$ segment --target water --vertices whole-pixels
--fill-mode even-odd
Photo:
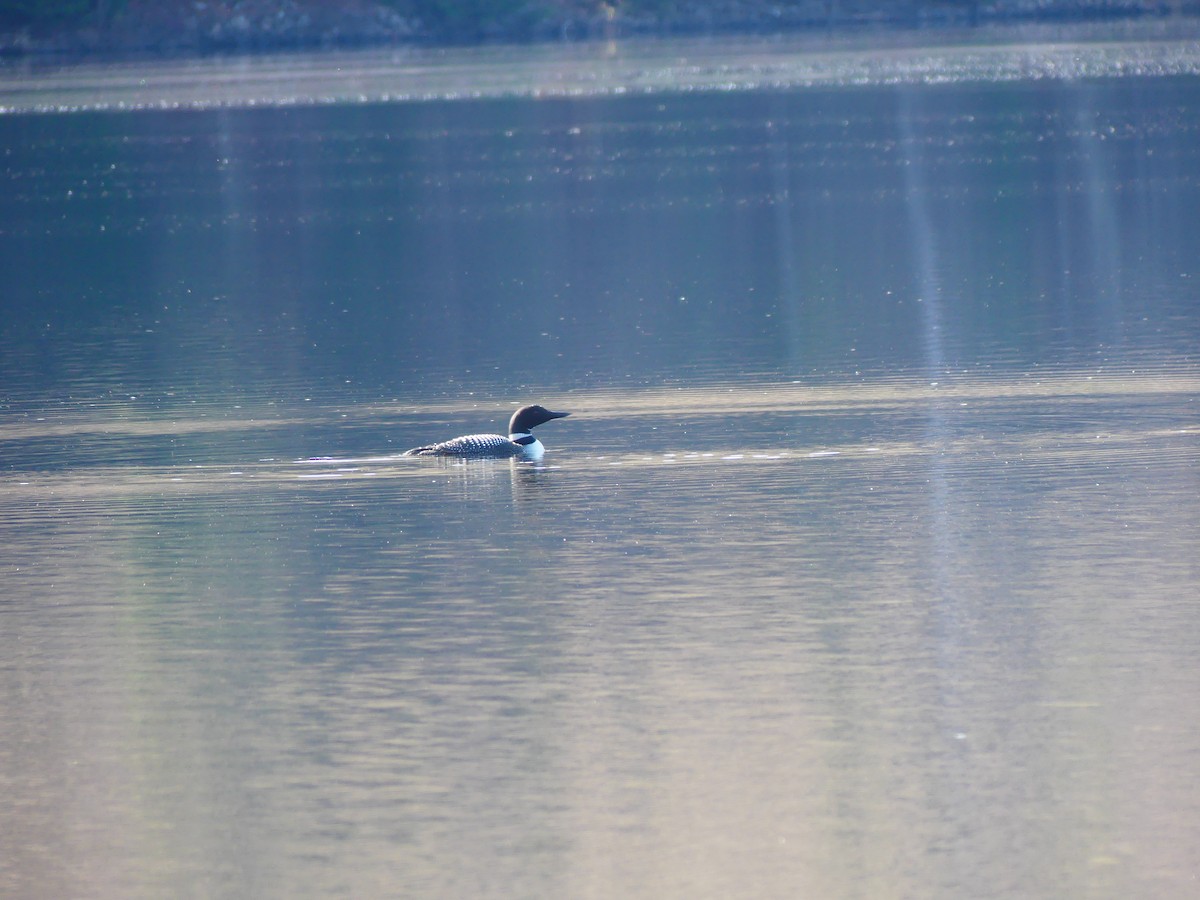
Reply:
[[[360,100],[317,89],[327,57],[261,63],[311,78],[260,106],[261,71],[182,103],[132,99],[117,113],[33,72],[21,75],[39,99],[0,119],[7,189],[0,198],[1,545],[0,892],[17,897],[298,896],[1190,896],[1200,851],[1198,416],[1200,103],[1193,44],[1161,37],[1079,45],[1072,58],[1109,61],[1085,80],[1024,64],[1059,52],[1000,43],[982,51],[833,48],[842,75],[714,87],[689,43],[608,48],[654,83],[639,90],[534,91],[518,57],[479,87],[477,59],[445,58],[418,102],[370,79],[380,57],[362,56]],[[499,428],[523,400],[573,412],[541,428],[545,463],[440,464],[396,455],[428,440]],[[763,72],[763,46],[703,44],[722,74]],[[894,77],[916,57],[928,68],[970,77]]]

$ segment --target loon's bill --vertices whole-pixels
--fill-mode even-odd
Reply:
[[[515,411],[509,422],[507,438],[498,434],[476,434],[461,436],[446,441],[408,450],[402,455],[471,458],[504,458],[517,457],[530,460],[542,459],[545,448],[531,432],[532,428],[554,419],[566,417],[570,413],[550,411],[539,405],[523,406]]]

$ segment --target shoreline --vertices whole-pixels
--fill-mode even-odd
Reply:
[[[476,46],[499,43],[553,43],[646,36],[689,36],[848,33],[901,29],[933,31],[1003,25],[1074,25],[1146,22],[1193,22],[1200,13],[1200,0],[998,0],[964,3],[943,2],[880,4],[862,0],[804,0],[786,5],[755,0],[730,0],[724,3],[677,5],[667,14],[646,12],[647,4],[623,9],[605,3],[567,2],[541,8],[529,3],[486,19],[435,22],[414,13],[420,4],[399,5],[373,0],[347,0],[334,8],[321,0],[128,0],[102,24],[87,16],[79,22],[0,22],[0,60],[65,62],[144,57],[188,59],[213,54],[251,54],[293,50]]]

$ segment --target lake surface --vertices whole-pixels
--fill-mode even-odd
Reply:
[[[916,39],[625,43],[568,48],[218,60],[186,65],[7,71],[1,75],[0,326],[0,894],[17,897],[1189,897],[1200,875],[1200,48],[1193,35],[1156,31],[924,46]],[[572,411],[538,431],[549,452],[541,465],[402,459],[404,448],[468,432],[500,430],[521,401]]]

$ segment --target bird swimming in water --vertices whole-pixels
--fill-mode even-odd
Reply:
[[[470,458],[505,458],[516,457],[533,461],[540,460],[546,449],[531,432],[533,428],[553,419],[566,417],[570,413],[550,411],[539,405],[531,405],[518,408],[510,418],[507,438],[498,434],[474,434],[456,437],[446,441],[412,449],[405,452],[403,456],[424,456]]]

